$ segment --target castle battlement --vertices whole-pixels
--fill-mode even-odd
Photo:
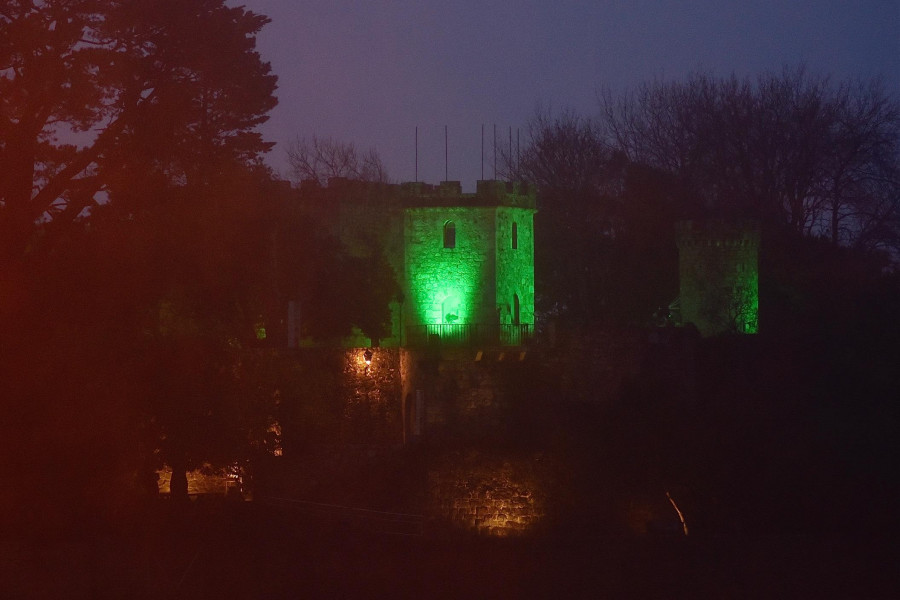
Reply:
[[[754,249],[758,249],[760,241],[759,225],[754,221],[736,222],[729,222],[721,220],[708,220],[706,221],[683,221],[676,224],[676,242],[680,250],[695,247],[728,247]]]
[[[496,180],[478,180],[475,193],[463,193],[460,181],[443,181],[436,185],[419,182],[408,182],[399,184],[399,194],[404,205],[409,207],[430,206],[436,207],[495,206],[503,206],[517,208],[536,209],[536,189],[525,183]]]
[[[352,204],[363,204],[374,201],[382,205],[396,201],[407,207],[467,207],[498,207],[502,206],[515,208],[536,209],[536,188],[524,182],[510,182],[499,180],[477,180],[476,193],[463,193],[460,181],[442,181],[438,184],[430,184],[422,182],[407,182],[396,184],[362,181],[339,177],[332,177],[324,187],[314,180],[302,181],[299,188],[301,194],[308,197],[326,196],[335,200]]]
[[[754,333],[758,331],[758,254],[760,235],[758,224],[752,221],[734,222],[719,220],[685,221],[676,224],[676,237],[679,254],[680,303],[683,322],[692,322],[704,336],[726,333]]]

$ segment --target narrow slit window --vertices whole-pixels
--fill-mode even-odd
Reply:
[[[511,249],[518,249],[518,234],[517,223],[513,221],[511,232]]]
[[[451,221],[446,221],[443,228],[443,248],[455,248],[456,244],[456,231],[455,224]]]

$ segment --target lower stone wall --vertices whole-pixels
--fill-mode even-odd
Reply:
[[[241,489],[241,483],[237,472],[226,469],[214,468],[207,464],[200,468],[186,473],[188,487],[187,491],[189,495],[226,495],[230,493],[239,493]],[[159,494],[171,494],[170,487],[172,472],[169,468],[156,470],[156,480]]]
[[[344,389],[343,394],[343,435],[351,443],[402,444],[401,377],[400,351],[396,348],[363,348],[346,349],[343,358]]]
[[[499,431],[503,427],[504,412],[512,401],[509,390],[511,381],[529,364],[523,351],[461,349],[457,348],[434,353],[406,350],[402,367],[408,431],[419,431],[414,435],[429,435],[441,433],[454,437],[459,435],[479,437]],[[419,429],[414,425],[417,419]]]
[[[521,535],[534,530],[546,516],[546,496],[539,477],[532,465],[533,458],[501,461],[496,459],[480,457],[470,458],[457,466],[436,467],[428,472],[428,481],[431,513],[439,525],[444,524],[454,529],[483,535],[500,536]]]
[[[639,373],[647,348],[647,332],[638,330],[586,329],[563,336],[547,356],[559,380],[559,389],[563,400],[604,405],[616,402],[620,398],[626,384]]]

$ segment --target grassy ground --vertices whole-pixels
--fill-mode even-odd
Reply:
[[[775,536],[730,538],[701,538],[634,536],[599,537],[575,534],[518,539],[400,537],[369,534],[333,523],[326,525],[303,516],[247,503],[216,502],[175,512],[165,502],[151,509],[129,531],[77,539],[8,539],[0,541],[0,598],[636,598],[898,598],[894,559],[880,540],[803,536]]]

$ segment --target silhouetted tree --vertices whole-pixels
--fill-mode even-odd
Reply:
[[[6,2],[0,6],[0,227],[0,271],[4,280],[0,313],[0,394],[8,404],[10,420],[4,419],[2,436],[10,445],[2,460],[11,470],[12,493],[26,504],[57,500],[64,514],[86,501],[93,515],[104,499],[124,492],[142,457],[158,448],[156,435],[168,417],[159,398],[197,398],[183,409],[191,415],[226,387],[223,368],[231,364],[228,341],[241,339],[258,310],[262,282],[255,275],[266,256],[252,247],[266,236],[254,228],[266,211],[249,203],[260,195],[239,196],[248,186],[223,177],[243,172],[269,146],[254,129],[274,104],[275,78],[255,50],[255,35],[268,19],[215,0],[124,2],[113,0]],[[190,328],[165,335],[167,315]],[[234,421],[217,408],[211,416],[234,430]],[[5,292],[7,280],[17,286],[14,296]],[[171,418],[166,425],[176,434],[178,424]]]
[[[243,170],[238,167],[202,185],[171,186],[139,192],[166,198],[135,215],[113,204],[99,209],[93,220],[94,229],[131,240],[124,250],[131,266],[129,277],[139,280],[143,295],[131,298],[136,314],[132,331],[134,350],[142,359],[140,396],[152,438],[147,443],[173,471],[173,482],[182,482],[172,493],[186,494],[185,472],[207,463],[218,467],[259,458],[269,446],[269,431],[278,418],[280,400],[317,404],[318,383],[308,376],[298,383],[278,351],[286,342],[288,300],[296,300],[315,337],[334,338],[349,334],[355,324],[373,338],[383,337],[395,288],[392,271],[379,256],[359,257],[349,256],[337,242],[317,230],[316,223],[297,207],[297,196],[286,183],[273,181],[264,169]]]
[[[537,184],[539,210],[535,218],[535,235],[541,251],[536,254],[536,286],[539,290],[537,304],[544,317],[559,317],[577,327],[589,322],[623,325],[645,324],[659,307],[675,298],[673,220],[683,212],[681,205],[684,198],[677,181],[658,169],[632,162],[609,145],[597,123],[568,111],[555,115],[539,110],[529,123],[526,143],[518,160],[504,159],[509,177]]]
[[[221,165],[255,160],[258,154],[270,147],[253,128],[266,119],[266,114],[274,105],[275,78],[255,50],[255,35],[268,20],[243,9],[227,7],[223,0],[149,0],[141,3],[106,0],[47,1],[43,2],[6,2],[0,14],[0,95],[0,237],[4,256],[16,258],[34,246],[40,221],[43,234],[78,219],[109,191],[111,200],[115,188],[143,185],[150,176],[174,181],[203,180]]]
[[[286,307],[289,301],[296,302],[303,335],[319,340],[333,340],[350,334],[354,326],[359,328],[365,336],[376,339],[388,337],[391,318],[389,303],[396,300],[399,290],[393,271],[377,243],[371,243],[366,254],[351,253],[334,237],[327,234],[327,225],[301,208],[294,197],[283,209],[282,216],[274,232],[273,242],[277,253],[277,283],[280,306]]]
[[[298,136],[291,144],[287,151],[292,176],[296,182],[313,180],[324,186],[330,178],[343,178],[363,181],[389,183],[389,178],[387,171],[376,150],[372,148],[364,152],[360,152],[353,143],[344,143],[328,138],[321,138],[314,136],[309,140]]]
[[[866,249],[900,251],[900,105],[876,82],[849,81],[837,84],[809,75],[803,67],[760,76],[755,82],[697,74],[682,82],[650,82],[618,98],[606,91],[601,97],[601,116],[592,120],[568,111],[556,115],[539,110],[529,124],[527,141],[519,157],[505,157],[505,176],[537,184],[540,209],[535,219],[536,236],[543,251],[536,256],[537,303],[544,316],[564,315],[578,322],[640,323],[677,295],[676,260],[672,230],[675,220],[691,218],[751,218],[762,222],[764,236],[824,236],[833,243]]]
[[[900,104],[877,82],[850,81],[833,84],[829,79],[812,76],[801,67],[762,75],[755,81],[695,74],[682,82],[650,82],[618,98],[607,92],[602,99],[605,138],[631,160],[655,167],[676,177],[687,190],[703,203],[705,212],[730,217],[760,219],[765,230],[786,229],[802,235],[825,235],[835,243],[856,245],[863,248],[897,247],[900,206]]]
[[[150,442],[173,471],[173,482],[184,481],[184,472],[207,462],[219,466],[247,459],[252,430],[261,435],[258,421],[273,420],[274,405],[263,406],[253,395],[242,397],[238,381],[248,377],[241,367],[244,354],[257,343],[258,331],[272,322],[275,277],[271,241],[283,200],[265,172],[242,173],[237,167],[230,176],[219,176],[207,185],[154,191],[169,195],[167,201],[135,218],[112,224],[113,229],[129,230],[134,273],[146,281],[147,297],[135,299],[142,313],[141,329],[132,332],[138,352],[144,356],[144,395],[147,414],[152,420],[155,439]]]

